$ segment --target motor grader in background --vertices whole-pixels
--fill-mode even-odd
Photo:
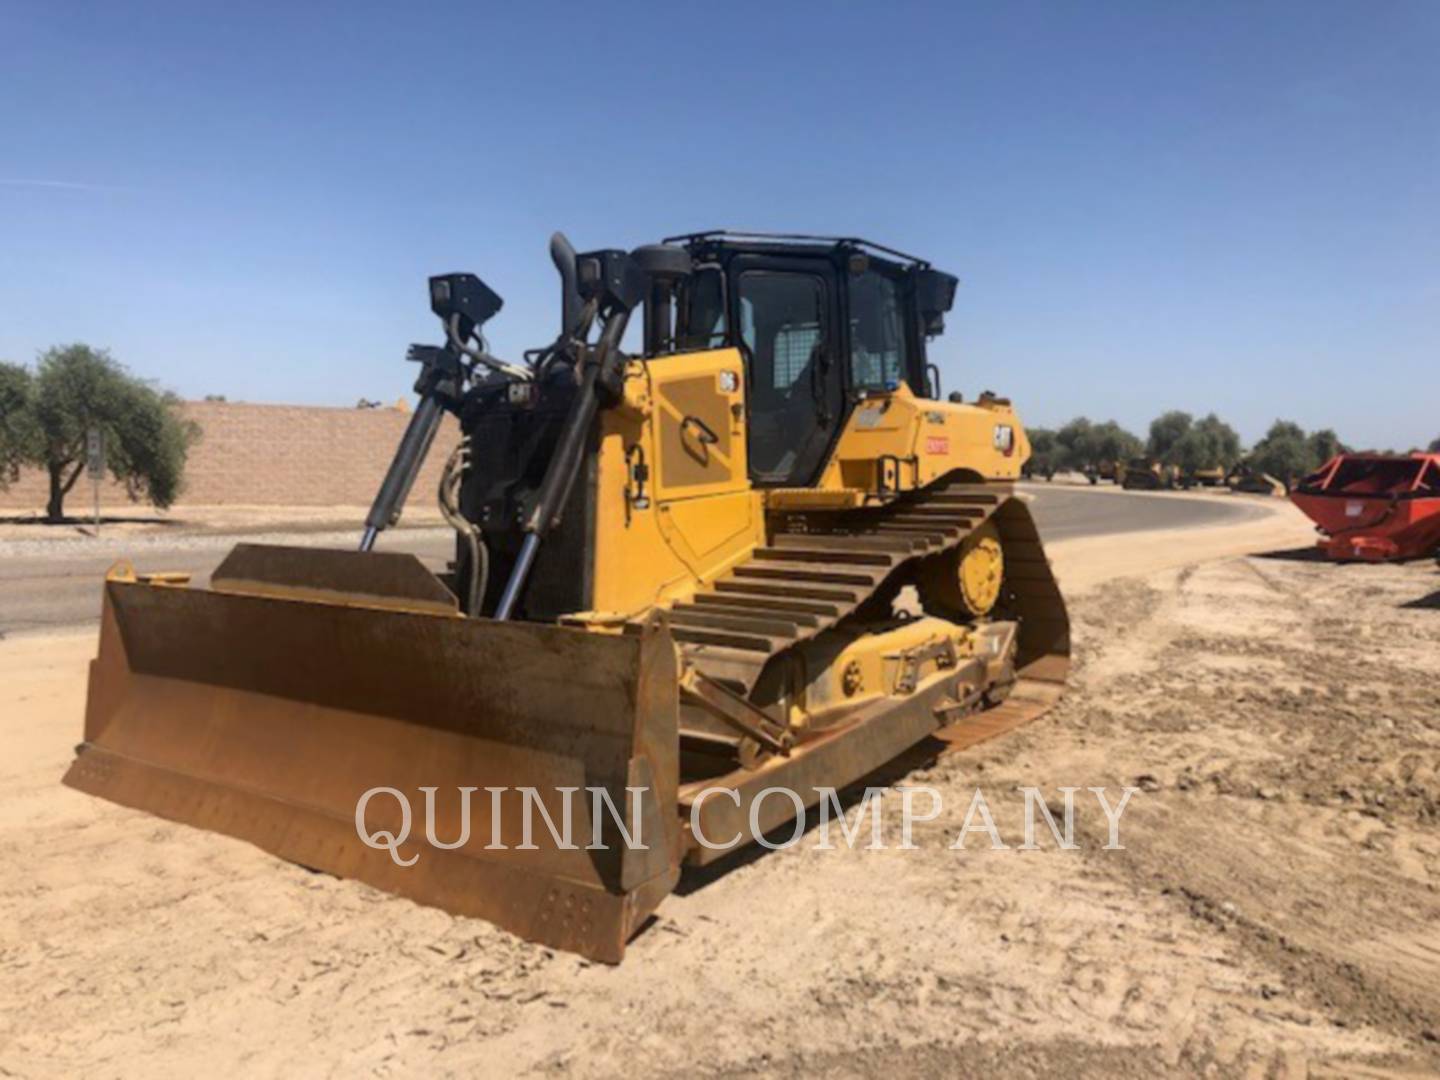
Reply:
[[[1059,696],[1069,662],[1068,618],[1026,504],[1011,494],[1029,445],[1010,402],[987,393],[972,404],[943,400],[925,350],[951,308],[957,280],[921,260],[862,240],[706,232],[636,249],[576,253],[559,233],[550,246],[563,285],[560,335],[515,363],[491,355],[480,332],[503,302],[475,275],[432,277],[429,302],[444,327],[444,344],[412,346],[419,400],[354,552],[238,544],[201,590],[116,567],[106,583],[99,651],[90,673],[84,740],[65,783],[113,801],[247,840],[284,858],[497,924],[529,939],[613,963],[690,864],[703,864],[794,819],[827,788],[843,788],[931,735],[963,745],[1035,717]],[[395,523],[444,414],[456,416],[463,436],[445,466],[437,498],[457,537],[457,558],[438,576],[411,555],[373,550],[380,532]],[[434,819],[423,840],[399,798],[364,796],[385,787]],[[893,601],[905,585],[917,590],[921,612],[903,613]],[[640,348],[621,348],[635,311],[644,310]],[[556,827],[573,813],[573,843]]]

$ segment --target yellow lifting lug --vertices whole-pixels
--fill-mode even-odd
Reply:
[[[157,586],[170,587],[187,587],[190,583],[192,575],[188,572],[168,571],[137,574],[136,578],[139,583]]]
[[[106,580],[116,582],[135,583],[137,579],[133,565],[129,560],[121,559],[112,564],[106,573]]]
[[[189,585],[192,576],[189,572],[168,571],[137,573],[131,561],[124,559],[116,561],[106,572],[106,581],[133,584],[142,584],[169,587],[184,587]]]

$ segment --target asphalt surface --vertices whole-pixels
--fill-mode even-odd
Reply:
[[[104,573],[118,558],[128,558],[139,572],[174,571],[192,574],[192,585],[201,586],[237,540],[349,548],[357,541],[357,532],[236,536],[145,537],[123,542],[58,542],[39,552],[36,544],[0,545],[0,636],[86,626],[98,622]],[[1172,494],[1129,493],[1038,483],[1021,485],[1021,490],[1035,496],[1030,506],[1046,542],[1097,535],[1233,523],[1259,516],[1264,511],[1247,500],[1201,499]],[[437,570],[453,555],[454,537],[447,529],[400,529],[381,536],[379,549],[412,553]]]
[[[1096,488],[1040,483],[1019,484],[1019,490],[1034,495],[1031,510],[1043,538],[1048,542],[1092,536],[1154,530],[1236,524],[1261,517],[1266,513],[1263,505],[1244,497],[1202,498],[1167,492],[1124,492],[1107,485]]]
[[[211,573],[237,542],[280,543],[351,549],[358,543],[359,530],[348,532],[182,537],[146,537],[128,545],[105,542],[104,551],[88,554],[75,550],[84,544],[64,541],[63,552],[55,555],[6,555],[0,543],[0,637],[17,633],[55,630],[98,623],[101,603],[101,587],[107,570],[120,558],[128,559],[138,572],[172,571],[191,574],[191,586],[206,587]],[[441,569],[454,554],[454,534],[447,528],[399,529],[382,535],[377,550],[410,552],[435,569]]]

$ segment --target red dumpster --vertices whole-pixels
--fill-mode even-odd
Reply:
[[[1407,456],[1375,454],[1340,454],[1300,482],[1291,494],[1292,501],[1313,520],[1322,536],[1318,544],[1330,558],[1344,560],[1381,560],[1420,557],[1440,547],[1440,453],[1415,453]]]

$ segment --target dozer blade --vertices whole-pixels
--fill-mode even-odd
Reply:
[[[679,874],[677,657],[669,633],[657,624],[634,636],[460,617],[432,575],[412,556],[240,546],[216,573],[210,590],[169,587],[114,575],[107,581],[99,652],[90,672],[84,743],[64,783],[115,802],[243,839],[293,862],[358,880],[451,912],[483,918],[525,938],[606,962],[619,962],[627,941],[675,884]],[[372,794],[359,821],[356,810],[367,790],[390,788],[410,805],[409,822],[395,793]],[[464,828],[463,788],[471,788],[469,839],[456,847]],[[387,850],[381,830],[400,837],[409,824],[408,838]],[[434,830],[426,827],[426,788],[432,789]],[[566,803],[573,832],[563,845]]]

